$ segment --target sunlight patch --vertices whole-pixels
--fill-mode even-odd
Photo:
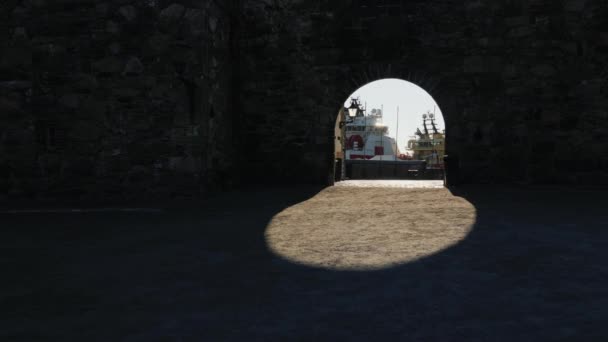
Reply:
[[[266,230],[265,236],[269,248],[276,254],[293,262],[309,266],[338,270],[370,270],[387,268],[412,261],[435,254],[460,242],[469,234],[476,220],[476,211],[473,205],[462,198],[454,196],[446,189],[412,189],[333,187],[323,191],[311,199],[288,208],[273,217]]]

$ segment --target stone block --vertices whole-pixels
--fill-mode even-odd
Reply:
[[[557,72],[555,68],[551,65],[547,64],[540,64],[531,68],[531,73],[537,76],[544,77],[550,77],[554,76]]]
[[[77,177],[79,180],[83,177],[93,176],[95,173],[95,166],[91,159],[87,158],[75,158],[65,166],[64,175],[72,177]]]
[[[28,35],[26,29],[23,27],[16,27],[13,32],[13,40],[19,41],[24,40],[28,40]]]
[[[126,63],[123,71],[123,75],[129,75],[127,76],[137,75],[141,74],[144,70],[144,67],[139,58],[135,57],[131,57]]]
[[[2,69],[26,68],[31,66],[32,60],[32,53],[29,49],[21,47],[3,47],[0,56],[0,73]]]
[[[106,32],[112,34],[118,34],[121,32],[121,28],[119,24],[111,20],[106,22],[105,29]]]
[[[95,123],[98,126],[102,120],[105,119],[106,108],[107,102],[105,99],[100,99],[90,96],[82,98],[80,110],[78,113],[84,117],[88,120]]]
[[[165,52],[168,48],[171,40],[170,36],[165,34],[154,34],[148,38],[148,44],[153,52],[157,53],[161,52]]]
[[[216,17],[210,17],[208,23],[209,29],[212,33],[216,32],[217,28],[218,20]]]
[[[485,65],[485,59],[481,56],[469,56],[464,58],[464,62],[463,69],[464,67],[464,72],[473,73],[483,72],[486,70]]]
[[[565,52],[569,54],[573,55],[577,54],[578,51],[578,47],[576,42],[563,42],[559,44],[560,49]]]
[[[74,109],[78,108],[80,105],[80,98],[77,94],[71,93],[64,95],[60,97],[58,103],[62,106],[67,108]]]
[[[568,11],[572,11],[579,12],[584,10],[587,2],[587,0],[564,0],[564,4],[563,5],[565,10]]]
[[[0,89],[6,89],[14,91],[21,91],[29,89],[32,87],[32,82],[24,80],[12,80],[14,81],[10,81],[0,82]]]
[[[520,27],[516,27],[510,30],[507,35],[511,38],[522,38],[527,37],[533,34],[534,30],[532,27],[528,26],[522,26]]]
[[[177,20],[181,19],[184,14],[185,10],[185,8],[182,4],[173,3],[164,9],[160,12],[160,16],[162,19]]]
[[[118,11],[119,14],[127,21],[133,21],[137,16],[137,12],[135,8],[131,5],[127,5],[125,6],[121,6]]]
[[[110,53],[111,54],[115,56],[120,54],[122,50],[122,49],[121,45],[117,42],[113,42],[108,46],[108,50]]]
[[[120,87],[112,89],[112,93],[119,101],[131,100],[136,97],[138,97],[141,93],[140,89],[134,88],[123,87]]]
[[[80,92],[84,92],[89,93],[96,89],[99,85],[97,80],[95,76],[88,74],[78,74],[73,77],[71,81],[74,89]]]
[[[112,56],[99,60],[93,62],[92,66],[95,71],[102,73],[111,74],[120,73],[123,69],[123,63],[121,59]]]
[[[175,171],[179,173],[186,173],[191,174],[200,170],[200,158],[195,158],[191,156],[186,156],[182,157],[169,157],[169,169]]]
[[[527,16],[516,16],[518,17],[513,17],[505,18],[504,21],[506,26],[510,28],[526,26],[530,23],[530,18]]]
[[[0,97],[0,119],[5,122],[9,122],[19,118],[25,113],[24,109],[21,104],[17,101],[13,99],[3,98]]]
[[[152,181],[152,168],[147,166],[139,165],[134,165],[128,172],[128,181],[131,183],[135,183],[148,182]]]
[[[90,120],[82,120],[75,123],[71,128],[69,132],[69,136],[70,140],[78,142],[89,141],[96,141],[105,133],[105,128],[97,122]]]
[[[604,46],[608,46],[608,32],[600,32],[598,35],[597,42],[599,45]]]
[[[187,9],[183,18],[189,23],[190,33],[194,35],[198,35],[204,33],[207,29],[206,25],[205,25],[207,21],[205,17],[205,13],[201,10],[197,9]]]

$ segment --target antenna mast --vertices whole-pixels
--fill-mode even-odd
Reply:
[[[395,161],[397,157],[398,143],[399,135],[398,137],[399,127],[399,106],[397,106],[397,116],[396,133],[395,142],[397,151],[394,151],[394,159]]]
[[[425,136],[426,134],[427,138],[429,133],[428,130],[426,123],[427,119],[427,114],[423,114],[423,125]]]

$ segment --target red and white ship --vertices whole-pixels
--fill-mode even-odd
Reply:
[[[350,114],[345,124],[345,136],[344,147],[346,160],[364,159],[367,160],[394,160],[399,159],[400,154],[395,139],[388,136],[388,127],[382,123],[383,113],[382,109],[372,109],[370,114],[367,114],[366,109],[360,103],[358,99],[352,98],[350,107],[345,108],[345,112]]]

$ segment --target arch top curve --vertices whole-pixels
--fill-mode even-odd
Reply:
[[[361,125],[382,127],[384,134],[394,142],[396,151],[404,152],[409,150],[408,145],[413,136],[420,134],[421,130],[426,134],[434,129],[435,134],[440,133],[443,139],[446,129],[444,117],[441,107],[429,92],[417,84],[398,78],[384,78],[379,80],[372,81],[357,89],[348,96],[343,103],[343,111],[355,104],[361,107],[363,115],[357,115],[359,119],[351,118],[351,123],[355,126],[355,132]],[[347,129],[345,133],[336,131],[336,135],[341,134],[351,138],[355,134]]]
[[[347,80],[343,84],[338,94],[342,98],[348,97],[352,92],[374,82],[386,79],[396,79],[405,81],[413,84],[421,88],[429,94],[439,102],[439,98],[444,98],[444,92],[441,86],[441,75],[427,70],[408,68],[403,66],[390,63],[386,64],[367,64],[353,65],[344,72],[343,79]]]

